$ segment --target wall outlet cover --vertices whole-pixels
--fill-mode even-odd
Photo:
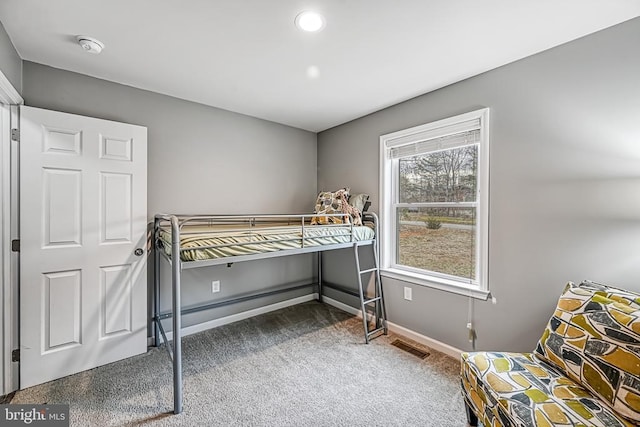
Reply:
[[[218,280],[214,281],[212,281],[211,286],[212,293],[215,293],[220,292],[220,281]]]

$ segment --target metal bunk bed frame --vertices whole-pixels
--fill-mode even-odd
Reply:
[[[362,218],[373,222],[375,234],[372,240],[354,240],[352,218],[349,225],[340,225],[350,227],[350,242],[314,246],[305,246],[305,239],[311,238],[304,236],[305,221],[318,216],[343,216],[342,214],[314,215],[183,215],[155,214],[153,239],[154,251],[154,345],[159,348],[161,336],[172,361],[173,379],[174,415],[181,413],[183,408],[182,353],[182,315],[193,313],[222,306],[308,287],[318,287],[318,300],[322,302],[322,287],[328,287],[360,298],[365,341],[368,345],[370,339],[388,333],[386,311],[382,290],[379,265],[378,217],[373,213],[365,213]],[[306,253],[318,253],[317,269],[318,283],[292,285],[241,296],[235,298],[207,303],[195,307],[181,308],[181,271],[185,269],[226,264],[230,265],[237,262],[301,254]],[[230,222],[239,221],[253,225],[265,218],[274,219],[293,219],[302,226],[301,247],[261,253],[192,261],[183,261],[180,256],[183,251],[197,249],[181,247],[181,231],[184,225],[191,223],[210,223],[214,221]],[[357,273],[358,293],[336,284],[322,283],[322,251],[353,247]],[[165,259],[171,267],[172,293],[171,311],[160,313],[160,257]],[[374,267],[361,270],[358,247],[371,245],[374,256]],[[160,233],[163,226],[171,228],[171,257],[165,253]],[[368,298],[362,282],[362,276],[369,273],[373,274],[375,296]],[[172,318],[172,346],[169,341],[162,325],[162,320]],[[367,308],[372,308],[375,325],[373,329],[369,328],[369,316]],[[206,249],[213,246],[196,248]]]

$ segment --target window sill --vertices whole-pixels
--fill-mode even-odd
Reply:
[[[490,293],[488,290],[483,290],[476,286],[466,285],[444,279],[432,278],[426,278],[425,276],[401,270],[388,268],[383,270],[381,267],[380,272],[381,276],[390,278],[406,282],[413,284],[441,290],[482,300],[488,300]]]

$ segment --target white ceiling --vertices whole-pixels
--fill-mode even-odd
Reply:
[[[107,0],[1,0],[0,19],[19,53],[23,59],[185,99],[317,132],[627,20],[640,16],[639,0],[304,0]],[[294,16],[306,9],[318,10],[326,16],[326,27],[321,33],[302,33],[294,27]],[[76,35],[90,35],[107,45],[101,55],[86,54],[75,41]],[[308,67],[317,67],[318,77],[309,77]]]

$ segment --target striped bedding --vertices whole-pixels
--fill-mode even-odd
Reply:
[[[216,227],[196,226],[183,226],[180,237],[181,249],[190,248],[181,252],[181,261],[187,261],[206,260],[287,250],[360,241],[372,240],[375,234],[372,228],[365,226],[305,226],[303,235],[303,229],[300,225],[288,226],[279,225],[270,227],[257,227],[249,229],[232,229]],[[160,229],[160,236],[165,254],[171,257],[171,232],[167,229]]]

